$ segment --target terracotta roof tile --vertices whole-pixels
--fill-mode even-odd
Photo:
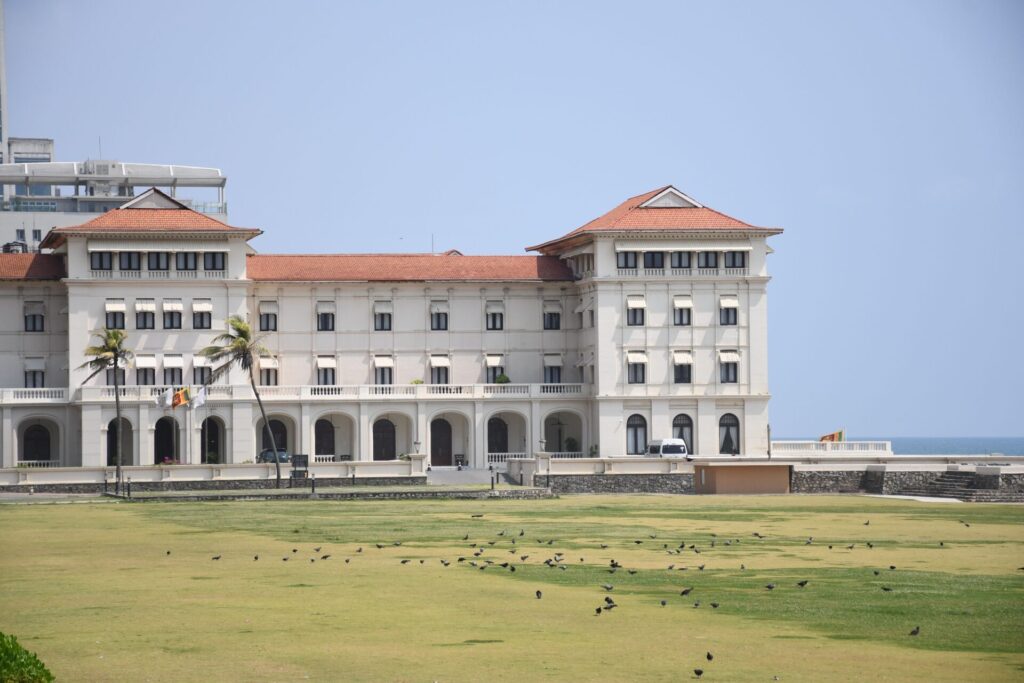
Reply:
[[[65,276],[64,263],[63,259],[60,255],[34,253],[18,254],[12,254],[2,253],[0,257],[0,280],[6,281],[17,280],[59,280]]]
[[[290,255],[250,254],[247,260],[247,274],[251,280],[312,282],[319,281],[557,281],[573,280],[571,272],[557,257],[541,256],[471,256],[444,254],[360,254]]]
[[[581,234],[605,231],[655,231],[678,230],[708,230],[723,229],[760,231],[767,229],[754,226],[707,207],[675,208],[644,208],[639,206],[673,186],[664,186],[628,199],[610,211],[561,237],[533,247],[528,247],[529,251],[541,249]]]
[[[178,230],[193,231],[200,230],[233,231],[240,230],[199,212],[187,209],[137,208],[127,208],[108,211],[81,225],[57,229],[63,231],[83,231],[116,229],[147,230]]]

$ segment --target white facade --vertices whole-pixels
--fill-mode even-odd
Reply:
[[[135,359],[121,393],[125,464],[252,462],[265,445],[260,414],[246,377],[236,369],[209,387],[205,406],[167,409],[154,402],[168,384],[198,391],[206,363],[197,352],[223,330],[228,315],[241,315],[262,331],[269,352],[255,374],[269,419],[289,453],[307,453],[321,461],[390,459],[408,453],[427,453],[429,464],[482,467],[543,450],[560,457],[609,456],[641,451],[648,440],[677,435],[689,419],[688,441],[696,454],[767,452],[767,237],[778,232],[729,221],[705,227],[710,211],[670,187],[625,202],[631,220],[676,223],[679,227],[599,225],[539,246],[542,256],[484,257],[458,255],[264,256],[254,254],[246,242],[259,231],[220,227],[159,192],[149,192],[100,220],[51,232],[44,243],[54,254],[0,255],[0,386],[0,446],[3,466],[106,465],[113,450],[114,393],[103,373],[86,382],[84,349],[104,326],[123,322]],[[35,277],[17,270],[12,259],[34,259]]]

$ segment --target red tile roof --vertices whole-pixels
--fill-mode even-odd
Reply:
[[[65,276],[64,262],[62,257],[58,255],[33,253],[19,254],[12,254],[2,253],[0,257],[0,281],[23,280],[58,280]]]
[[[691,230],[717,230],[770,231],[774,233],[777,229],[770,229],[754,226],[707,207],[673,208],[651,207],[646,208],[639,206],[673,186],[664,186],[626,200],[610,211],[561,237],[527,249],[528,251],[539,250],[585,233],[608,231],[668,231]]]
[[[127,208],[108,211],[83,224],[59,229],[65,231],[87,231],[128,229],[138,231],[159,231],[172,230],[195,231],[236,231],[242,229],[233,227],[199,212],[189,209],[139,208]]]
[[[285,255],[251,254],[247,260],[247,274],[250,279],[260,281],[296,281],[300,282],[335,281],[557,281],[573,280],[571,272],[557,257],[541,256],[466,256],[447,254],[371,254]]]

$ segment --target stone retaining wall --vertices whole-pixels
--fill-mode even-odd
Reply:
[[[552,475],[538,474],[534,476],[534,486],[547,486],[550,479],[550,489],[554,494],[569,493],[653,493],[694,494],[694,482],[692,472],[679,474],[605,474],[583,475]]]
[[[474,499],[478,500],[495,499],[540,499],[553,497],[551,490],[540,488],[508,489],[491,490],[485,489],[457,490],[439,490],[424,486],[422,490],[408,491],[365,491],[335,492],[311,494],[308,490],[301,492],[278,494],[268,494],[257,491],[223,495],[205,494],[159,497],[132,497],[131,502],[143,503],[192,502],[218,502],[240,500],[258,500],[262,501],[279,500],[403,500]]]
[[[868,474],[881,476],[881,472],[849,471],[842,471],[794,470],[791,476],[790,489],[792,493],[828,493],[857,492],[863,490],[869,490],[868,485],[881,487],[881,482],[865,481]]]
[[[159,491],[224,490],[249,490],[274,489],[276,483],[274,479],[245,479],[241,480],[169,480],[158,482],[132,482],[132,492]],[[408,477],[358,477],[353,484],[352,478],[316,478],[317,487],[367,486],[387,486],[426,485],[427,480],[425,475]],[[105,491],[102,483],[84,483],[82,484],[52,484],[10,485],[0,487],[0,496],[4,493],[27,493],[31,490],[38,493],[101,493]],[[310,491],[310,480],[296,480],[294,488],[298,491]],[[288,488],[290,479],[283,477],[281,481],[282,488]],[[113,492],[114,484],[108,484],[106,491]]]

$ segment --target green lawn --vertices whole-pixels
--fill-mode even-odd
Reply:
[[[581,496],[539,501],[290,501],[0,506],[0,631],[14,634],[63,681],[244,681],[321,680],[446,681],[687,680],[699,666],[711,681],[902,681],[1020,681],[1024,676],[1024,570],[1024,506],[931,504],[858,497]],[[594,615],[609,594],[619,607]],[[558,551],[565,557],[551,569],[543,563]],[[624,568],[609,574],[612,558]],[[471,543],[487,548],[478,558]]]

